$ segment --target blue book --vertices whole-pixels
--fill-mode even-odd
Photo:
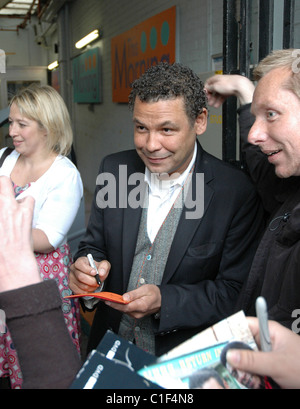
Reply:
[[[91,352],[71,385],[70,389],[162,389],[162,387],[138,374],[137,371],[156,362],[156,357],[142,350],[130,342],[118,336],[109,330],[103,338],[96,349]]]

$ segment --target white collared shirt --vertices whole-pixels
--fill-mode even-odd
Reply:
[[[147,223],[147,230],[149,238],[153,244],[153,242],[161,226],[182,188],[190,171],[194,165],[197,153],[197,145],[195,142],[195,147],[193,157],[187,169],[175,179],[167,177],[166,181],[162,179],[159,174],[151,173],[147,167],[145,171],[145,180],[149,187],[149,199]]]

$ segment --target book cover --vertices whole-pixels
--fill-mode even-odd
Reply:
[[[126,364],[135,371],[137,371],[144,367],[151,365],[156,362],[157,358],[156,356],[144,351],[136,346],[132,342],[128,341],[117,335],[111,331],[107,331],[96,349],[100,353],[101,353],[108,359],[117,361]]]
[[[227,342],[193,352],[189,354],[178,357],[154,364],[138,371],[140,375],[151,381],[154,381],[164,388],[168,388],[171,382],[171,379],[176,380],[177,384],[181,383],[181,387],[185,389],[200,389],[204,384],[203,378],[209,374],[209,377],[206,381],[215,379],[217,381],[220,377],[219,388],[221,389],[225,389],[225,383],[223,377],[227,376],[227,386],[230,378],[230,388],[238,389],[242,388],[223,366],[220,361],[220,357],[223,349],[228,343]]]
[[[242,342],[250,346],[253,350],[257,350],[257,346],[248,325],[246,317],[243,311],[241,311],[219,322],[205,330],[197,334],[158,358],[159,363],[160,362],[193,352],[198,350],[225,342],[238,341]]]
[[[199,388],[209,387],[228,389],[258,389],[265,388],[265,382],[261,377],[234,370],[226,361],[226,353],[229,348],[235,348],[257,350],[258,348],[250,330],[245,315],[242,311],[221,321],[184,342],[170,351],[166,354],[158,358],[156,363],[146,368],[140,370],[137,372],[149,380],[153,380],[166,389],[172,378],[182,383],[184,387],[192,389]]]
[[[81,369],[78,373],[71,386],[70,389],[163,389],[155,383],[146,379],[141,376],[130,366],[121,361],[106,358],[105,355],[95,350],[93,350],[88,357]]]

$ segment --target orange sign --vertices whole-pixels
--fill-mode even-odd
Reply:
[[[175,63],[176,33],[176,7],[173,7],[147,20],[128,31],[116,37],[111,40],[112,66],[112,78],[113,102],[128,102],[128,98],[133,81],[139,77],[151,66],[162,62]]]

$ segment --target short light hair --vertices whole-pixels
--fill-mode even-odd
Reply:
[[[49,150],[65,156],[70,152],[73,141],[73,134],[68,111],[64,101],[58,92],[52,86],[41,86],[34,83],[28,87],[21,90],[13,97],[10,103],[10,107],[14,102],[23,116],[38,123],[40,128],[47,130],[47,142]]]
[[[290,77],[286,84],[284,84],[284,87],[295,93],[298,98],[300,98],[300,49],[286,49],[282,50],[276,50],[271,53],[260,62],[253,72],[253,80],[258,81],[261,79],[271,71],[275,69],[284,69],[290,73]]]

